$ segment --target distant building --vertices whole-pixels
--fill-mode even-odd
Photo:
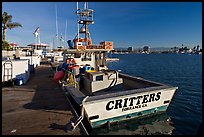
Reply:
[[[9,43],[9,44],[12,48],[13,50],[17,49],[17,44],[15,43]]]
[[[128,47],[127,51],[128,49],[128,52],[133,52],[133,47]]]
[[[196,51],[200,51],[200,47],[201,46],[197,45]]]
[[[150,51],[150,47],[148,46],[144,46],[143,49],[144,54],[145,53],[149,53]]]

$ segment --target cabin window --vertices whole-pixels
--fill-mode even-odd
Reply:
[[[82,61],[91,61],[91,53],[85,53],[82,58]]]
[[[101,76],[96,76],[96,81],[103,81],[103,75],[99,75]]]
[[[81,54],[79,53],[75,53],[74,56],[74,58],[80,58],[81,56]]]

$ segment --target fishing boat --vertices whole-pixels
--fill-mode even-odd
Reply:
[[[88,25],[94,24],[93,17],[93,10],[88,8],[86,1],[83,8],[78,8],[78,2],[77,5],[77,9],[76,13],[78,17],[78,31],[77,35],[74,39],[69,41],[69,49],[65,49],[63,56],[64,62],[56,68],[56,72],[53,79],[59,82],[68,99],[79,116],[76,121],[72,121],[73,130],[81,121],[86,121],[91,128],[96,128],[116,122],[130,119],[166,111],[170,103],[177,88],[172,86],[144,79],[144,78],[128,75],[115,70],[109,70],[106,63],[107,53],[113,50],[113,42],[109,41],[104,41],[97,45],[92,44],[92,41],[88,29]],[[84,38],[80,37],[80,35],[86,36]]]

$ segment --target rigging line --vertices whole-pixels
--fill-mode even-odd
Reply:
[[[66,45],[66,38],[67,26],[67,21],[66,19],[65,30],[65,39],[64,37],[65,47]]]

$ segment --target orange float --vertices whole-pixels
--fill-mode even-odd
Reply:
[[[70,58],[66,60],[66,62],[68,65],[71,64],[76,64],[76,60],[74,58]]]

